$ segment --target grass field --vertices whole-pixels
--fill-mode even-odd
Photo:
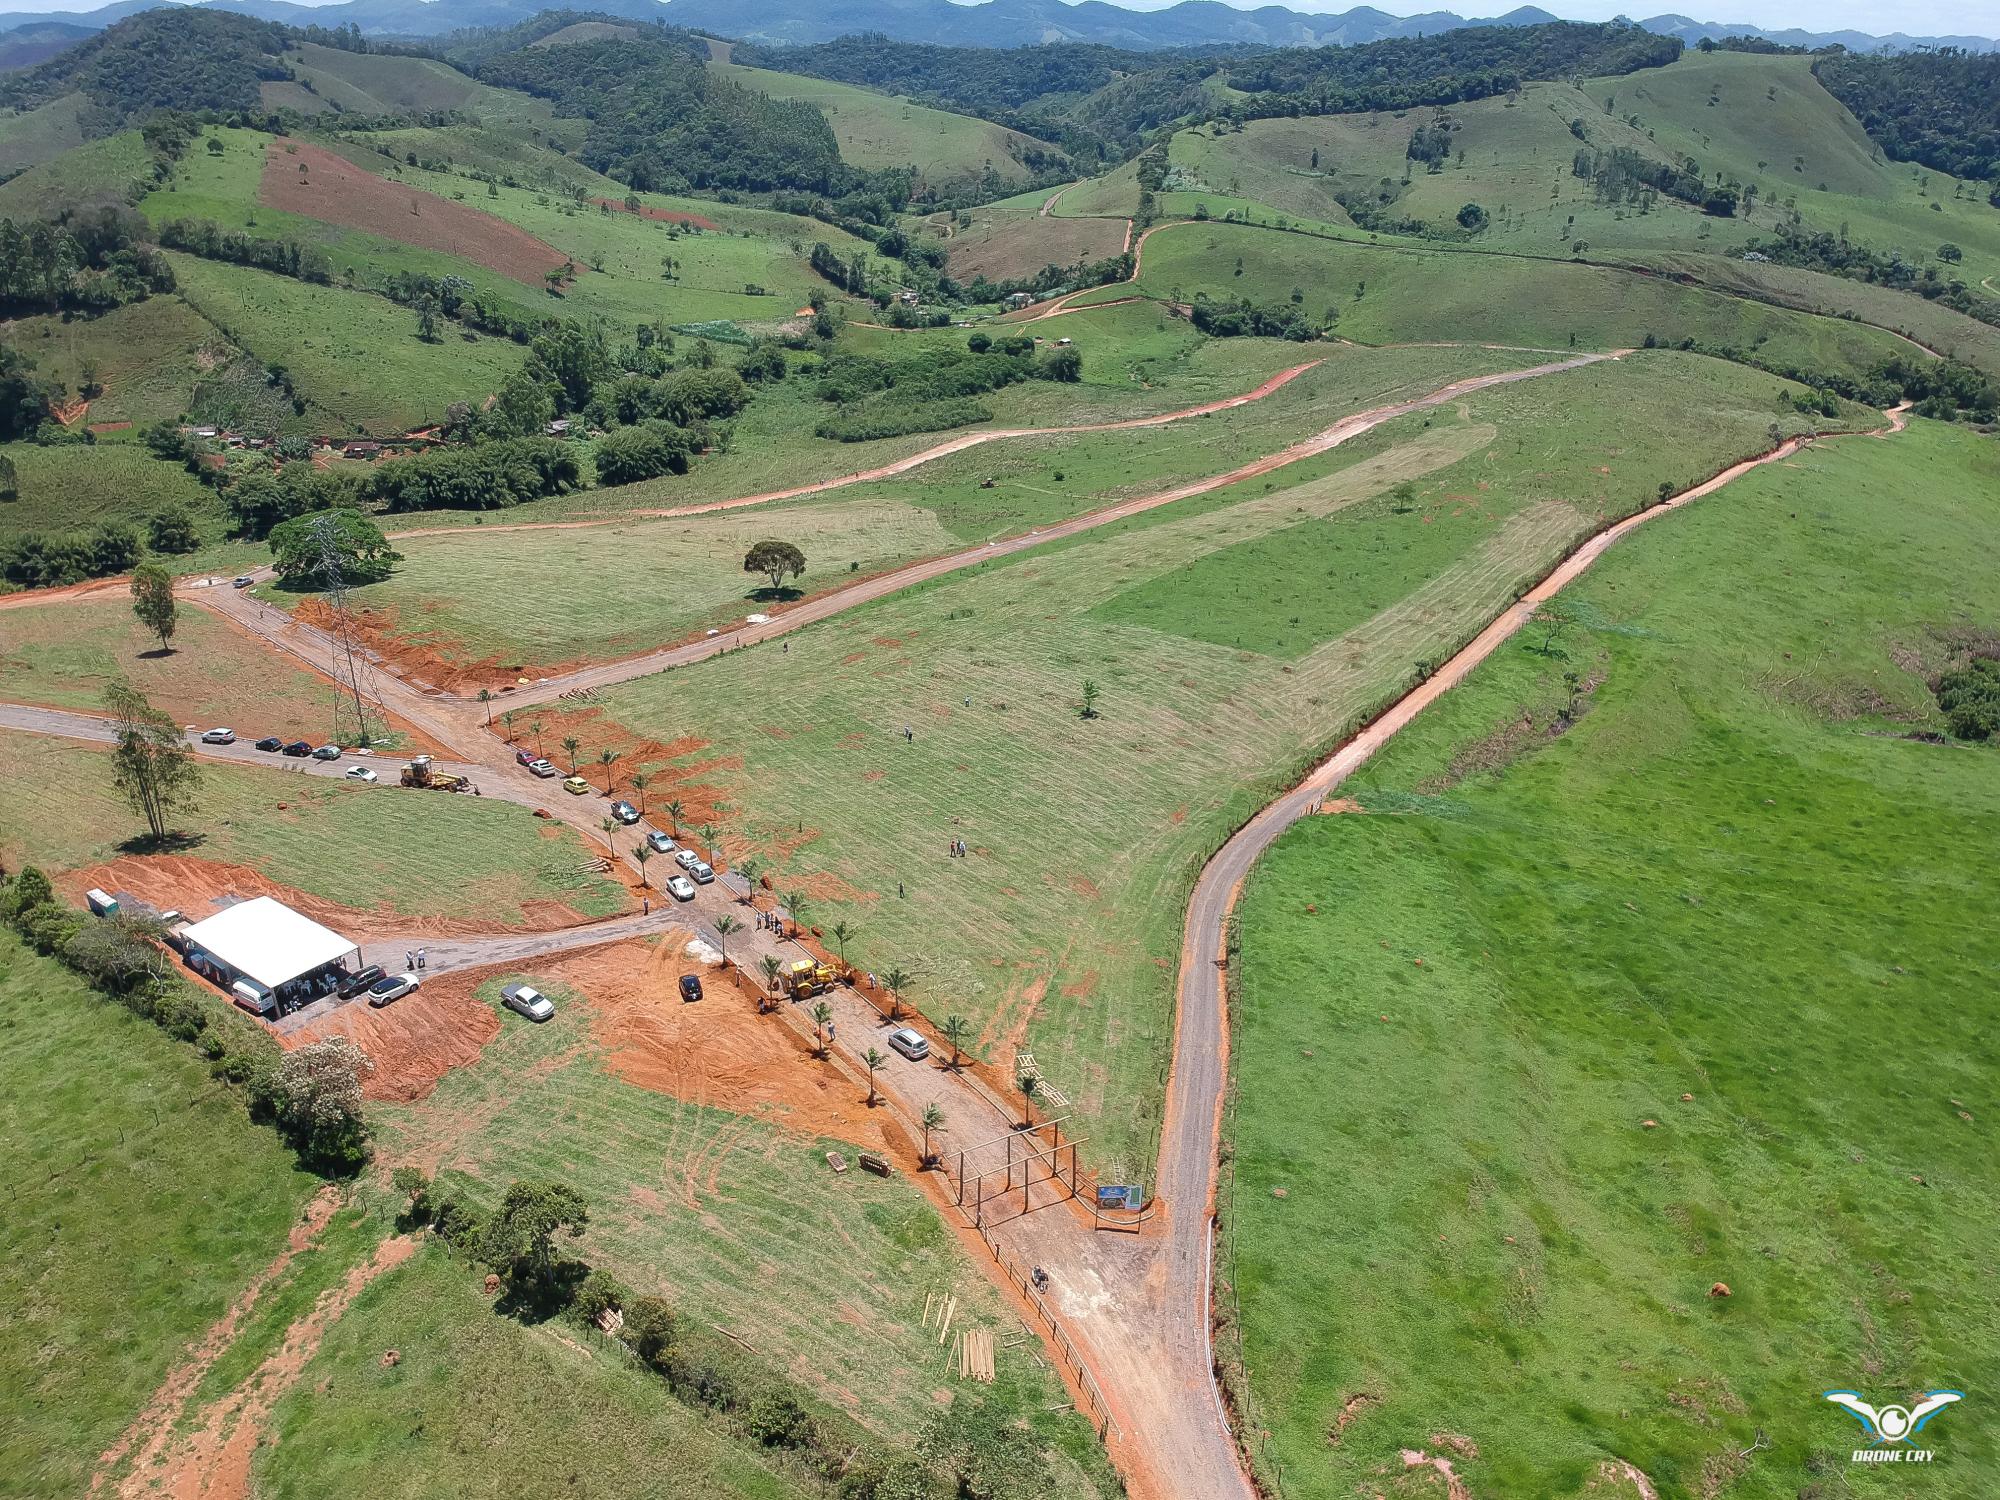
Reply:
[[[1347,353],[1248,408],[1156,429],[1013,439],[939,459],[900,476],[799,500],[696,517],[630,521],[613,527],[506,532],[480,526],[398,541],[406,559],[391,579],[356,595],[364,604],[393,611],[396,634],[427,641],[456,663],[499,655],[503,664],[551,666],[576,657],[603,659],[667,643],[700,628],[733,626],[770,603],[752,594],[764,581],[742,572],[742,557],[757,539],[783,536],[802,548],[810,566],[795,587],[817,592],[879,569],[1048,524],[1129,497],[1230,470],[1324,425],[1337,413],[1436,388],[1466,369],[1506,368],[1519,358],[1423,350]],[[1296,346],[1244,340],[1204,343],[1196,357],[1141,362],[1161,382],[1157,391],[1112,396],[1088,385],[1051,388],[1070,408],[1056,420],[1082,421],[1117,415],[1137,399],[1174,408],[1253,387],[1262,371],[1239,364],[1259,360],[1272,369],[1296,358]],[[696,498],[678,484],[645,487],[654,502],[687,503]],[[1135,356],[1156,346],[1143,328],[1121,347]],[[591,578],[588,589],[550,589],[546,579]],[[1094,317],[1067,321],[1087,348]],[[1100,315],[1108,319],[1135,311],[1161,322],[1157,310],[1120,308]],[[584,499],[624,498],[621,490],[595,493]],[[529,595],[538,601],[533,612],[516,607]],[[872,453],[842,467],[882,461]]]
[[[1856,120],[1812,78],[1809,58],[1717,52],[1619,78],[1530,84],[1515,93],[1448,108],[1250,121],[1241,131],[1189,130],[1173,136],[1162,211],[1192,215],[1199,204],[1216,218],[1233,209],[1259,221],[1281,216],[1340,226],[1348,221],[1336,195],[1362,195],[1390,214],[1455,236],[1460,208],[1477,202],[1492,220],[1472,242],[1482,248],[1562,256],[1579,239],[1596,251],[1733,253],[1754,237],[1771,235],[1795,210],[1807,229],[1847,233],[1860,242],[1922,265],[1945,240],[1961,245],[1969,282],[2000,267],[2000,222],[1977,185],[1881,157]],[[1622,149],[1661,163],[1693,158],[1711,179],[1719,173],[1759,189],[1756,204],[1725,219],[1661,195],[1650,209],[1597,200],[1593,185],[1570,170],[1576,151]],[[1453,128],[1451,152],[1435,172],[1406,156],[1412,132],[1443,117]],[[1078,212],[1131,195],[1108,185],[1066,195],[1058,211]]]
[[[593,854],[573,832],[549,828],[520,807],[493,800],[431,795],[212,763],[205,766],[197,810],[180,821],[196,841],[178,852],[216,863],[249,867],[274,881],[376,917],[387,926],[402,918],[449,916],[497,926],[524,923],[554,902],[586,918],[614,914],[628,905],[623,885],[586,871]],[[118,858],[145,826],[111,787],[108,752],[59,739],[0,732],[9,773],[0,783],[0,847],[10,867],[34,861],[53,871],[78,869]]]
[[[136,128],[77,146],[41,163],[0,185],[0,217],[29,218],[51,216],[70,206],[122,200],[127,190],[149,179],[150,157]]]
[[[526,1494],[616,1494],[667,1500],[694,1495],[724,1500],[784,1500],[810,1491],[780,1476],[747,1444],[718,1435],[609,1341],[547,1325],[529,1326],[497,1314],[478,1290],[478,1271],[432,1241],[410,1262],[373,1283],[333,1326],[295,1389],[273,1410],[271,1442],[257,1456],[259,1491],[297,1497],[412,1497],[483,1492],[497,1471]],[[383,1368],[382,1352],[393,1347],[401,1358],[394,1368]]]
[[[358,432],[395,433],[438,420],[452,401],[482,402],[521,363],[522,350],[505,339],[448,332],[444,341],[430,345],[417,338],[415,314],[378,297],[337,287],[312,285],[258,270],[206,261],[170,253],[182,294],[198,311],[267,365],[284,365],[299,392],[317,409],[307,420],[332,421]]]
[[[578,1252],[643,1293],[665,1296],[679,1308],[726,1331],[879,1434],[885,1444],[906,1448],[950,1381],[940,1373],[936,1335],[920,1326],[926,1294],[950,1289],[960,1297],[959,1326],[1011,1330],[1017,1321],[922,1194],[907,1181],[829,1172],[823,1152],[846,1144],[638,1087],[613,1077],[592,1028],[590,996],[550,982],[559,1015],[540,1027],[508,1017],[476,1068],[453,1071],[422,1103],[383,1109],[383,1151],[435,1163],[441,1186],[490,1203],[515,1176],[556,1176],[573,1185],[589,1202],[592,1220]],[[990,1395],[1030,1427],[1045,1455],[1045,1483],[1024,1493],[1098,1494],[1108,1473],[1090,1427],[1071,1412],[1047,1410],[1065,1400],[1053,1375],[1023,1347],[1003,1354]],[[500,977],[480,990],[496,1005]],[[712,1004],[746,1004],[718,991]]]
[[[82,392],[84,365],[93,366],[104,393],[92,400],[81,423],[96,428],[109,424],[130,424],[127,429],[100,432],[102,441],[136,441],[136,429],[190,411],[206,368],[234,357],[235,352],[213,327],[177,296],[154,296],[94,318],[31,317],[14,320],[9,329],[9,344],[36,360],[39,377],[60,381],[72,397]]]
[[[181,606],[171,655],[158,655],[158,642],[134,617],[128,596],[121,592],[88,599],[19,606],[0,611],[0,700],[101,712],[103,691],[114,679],[129,681],[178,722],[204,726],[233,725],[255,715],[256,738],[268,733],[320,741],[331,731],[333,687],[204,609]],[[254,700],[245,687],[255,682]]]
[[[1210,223],[1178,225],[1153,236],[1146,244],[1140,286],[1152,295],[1183,301],[1198,293],[1282,303],[1299,290],[1310,312],[1335,309],[1339,335],[1370,343],[1436,339],[1486,340],[1559,349],[1637,347],[1649,334],[1668,344],[1691,338],[1705,348],[1734,348],[1783,367],[1864,372],[1886,357],[1909,353],[1907,344],[1879,330],[1839,319],[1822,318],[1620,271],[1565,263],[1427,250],[1367,246],[1243,226]]]
[[[1999,894],[1990,862],[1964,856],[2000,838],[1995,751],[1912,740],[1938,721],[1920,672],[1944,653],[1934,630],[2000,627],[1990,584],[2000,466],[1987,439],[1921,422],[1893,441],[1844,440],[1758,473],[1625,541],[1563,598],[1580,623],[1545,657],[1533,627],[1422,718],[1346,789],[1370,814],[1313,819],[1290,832],[1252,876],[1242,902],[1222,1273],[1241,1303],[1242,1337],[1223,1348],[1247,1368],[1261,1464],[1292,1496],[1347,1496],[1442,1431],[1477,1445],[1447,1454],[1471,1494],[1542,1499],[1603,1490],[1602,1461],[1633,1462],[1665,1497],[1914,1493],[1878,1471],[1849,1471],[1860,1430],[1819,1393],[1851,1387],[1882,1403],[1934,1388],[1991,1389],[2000,1312],[1983,1252],[1998,1230],[1990,1120]],[[1965,1500],[1991,1493],[2000,1443],[1970,1411],[1937,1418],[1923,1493]],[[1567,670],[1590,684],[1576,727],[1554,736]]]
[[[1044,188],[967,210],[968,224],[953,224],[946,243],[950,273],[963,282],[982,274],[995,282],[1034,275],[1049,265],[1067,266],[1081,260],[1092,261],[1119,254],[1125,243],[1127,224],[1112,218],[1068,218],[1040,211],[1055,190]],[[942,215],[921,222],[940,235],[952,216]]]
[[[927,107],[909,100],[834,81],[711,61],[709,69],[753,91],[778,99],[798,100],[817,106],[831,127],[844,162],[864,169],[916,166],[923,179],[935,185],[982,178],[990,168],[1003,183],[1020,183],[1031,175],[1019,158],[1029,150],[1056,151],[1045,142],[988,121]]]
[[[194,516],[205,539],[218,540],[226,522],[212,494],[182,468],[161,461],[133,443],[104,441],[93,447],[75,446],[43,447],[28,443],[0,445],[0,450],[15,463],[20,499],[0,506],[0,535],[25,531],[67,532],[110,519],[136,521],[169,503],[183,504]]]
[[[0,1367],[10,1372],[0,1399],[0,1495],[81,1495],[96,1457],[133,1419],[186,1345],[200,1335],[279,1249],[315,1182],[296,1170],[274,1134],[249,1124],[239,1097],[215,1084],[197,1053],[120,1008],[97,998],[65,969],[30,952],[8,930],[0,938],[0,1125],[9,1144],[0,1158],[0,1184],[9,1208],[0,1221],[0,1292],[10,1314],[0,1322]]]
[[[88,98],[80,93],[62,96],[38,107],[9,116],[0,123],[0,172],[15,174],[49,160],[81,144],[85,138],[82,117],[89,106]]]
[[[661,741],[697,736],[717,795],[731,803],[727,833],[733,853],[757,852],[815,899],[815,922],[851,919],[862,933],[849,952],[877,970],[897,961],[923,976],[914,1000],[935,1018],[956,1010],[973,1018],[989,1056],[1030,1043],[1046,1075],[1070,1097],[1109,1173],[1144,1173],[1157,1123],[1183,897],[1198,862],[1274,780],[1335,740],[1363,713],[1491,616],[1578,534],[1649,500],[1661,481],[1687,482],[1764,445],[1778,411],[1771,379],[1691,356],[1648,355],[1493,391],[1385,426],[1327,457],[872,605],[793,636],[788,654],[761,647],[753,672],[735,655],[607,693],[607,717]],[[1380,609],[1356,627],[1336,607],[1273,621],[1262,597],[1272,566],[1303,576],[1323,567]],[[1415,501],[1393,521],[1369,509],[1383,546],[1303,553],[1341,545],[1342,527],[1307,525],[1371,503],[1407,483]],[[1192,609],[1154,629],[1131,623],[1144,600],[1174,586],[1211,588],[1214,620],[1191,623]],[[1244,648],[1212,642],[1246,597]],[[1286,558],[1244,544],[1302,525]],[[1078,719],[1083,680],[1101,685],[1100,719]],[[974,857],[941,864],[950,839],[965,838]],[[1434,571],[1412,589],[1409,547]],[[1457,554],[1430,541],[1431,527],[1454,531]],[[1281,628],[1283,656],[1260,654]],[[1343,408],[1319,400],[1320,422]]]

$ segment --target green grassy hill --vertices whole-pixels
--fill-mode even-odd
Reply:
[[[847,84],[711,60],[710,70],[773,98],[807,101],[819,108],[831,125],[844,162],[862,168],[915,166],[931,182],[979,179],[991,168],[1003,183],[1019,183],[1031,175],[1021,158],[1030,151],[1057,152],[1048,143],[984,120],[943,111]]]
[[[1819,1392],[1992,1388],[2000,1306],[1981,1251],[2000,1231],[1992,1116],[1999,889],[1991,863],[1963,856],[2000,840],[2000,763],[1993,748],[1922,742],[1940,724],[1924,679],[1957,640],[1997,639],[1989,561],[2000,542],[2000,465],[1987,438],[1922,422],[1897,439],[1843,439],[1757,473],[1624,541],[1562,599],[1578,623],[1558,636],[1532,626],[1424,716],[1344,789],[1366,812],[1311,820],[1286,835],[1245,886],[1221,1274],[1242,1322],[1222,1348],[1247,1369],[1258,1462],[1300,1500],[1351,1495],[1412,1448],[1448,1457],[1470,1493],[1505,1500],[1633,1493],[1605,1464],[1634,1463],[1664,1497],[1905,1492],[1846,1477],[1859,1430]],[[1923,1492],[1963,1500],[1991,1494],[2000,1440],[1968,1411],[1938,1418]]]
[[[89,101],[81,94],[72,94],[28,110],[0,118],[0,175],[10,175],[52,158],[86,140],[82,119]]]

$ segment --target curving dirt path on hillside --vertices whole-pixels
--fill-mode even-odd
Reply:
[[[1221,1108],[1227,1085],[1229,1032],[1226,1017],[1226,926],[1242,886],[1256,861],[1293,823],[1310,812],[1431,704],[1455,686],[1531,620],[1537,610],[1588,570],[1603,554],[1638,527],[1711,494],[1756,468],[1789,458],[1812,440],[1795,438],[1599,531],[1452,656],[1439,670],[1384,711],[1291,789],[1251,818],[1205,865],[1189,901],[1180,964],[1174,1049],[1156,1180],[1162,1197],[1181,1208],[1169,1216],[1163,1303],[1171,1320],[1191,1320],[1176,1328],[1171,1350],[1214,1391],[1209,1295]],[[1889,411],[1887,427],[1856,436],[1885,437],[1905,428],[1907,405]],[[1250,1494],[1247,1478],[1234,1493]],[[1218,1392],[1211,1409],[1222,1411]]]
[[[1547,376],[1621,356],[1594,353],[1453,382],[1425,395],[1350,415],[1311,436],[1224,473],[1143,495],[1031,532],[895,569],[801,602],[767,622],[681,643],[617,661],[584,667],[506,694],[510,708],[542,703],[579,691],[598,689],[691,664],[725,652],[760,643],[918,584],[1136,516],[1145,512],[1261,476],[1331,450],[1395,418],[1439,406],[1481,389]],[[230,590],[213,592],[203,601],[256,630],[269,622],[256,601]],[[1250,396],[1231,398],[1213,410],[1255,399],[1311,368],[1310,364],[1282,373]],[[1132,425],[1157,425],[1154,419],[1140,419]]]

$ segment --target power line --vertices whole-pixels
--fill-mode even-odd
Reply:
[[[366,747],[370,742],[367,708],[364,703],[362,679],[365,657],[356,642],[341,549],[335,531],[335,516],[331,511],[314,522],[310,532],[318,550],[318,569],[327,606],[331,613],[331,633],[345,671],[336,688],[333,739],[339,742],[339,721],[346,696],[352,696],[356,718],[357,744]]]

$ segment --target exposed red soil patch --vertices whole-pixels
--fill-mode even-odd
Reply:
[[[295,1385],[329,1329],[374,1279],[411,1258],[419,1242],[404,1235],[382,1241],[368,1260],[352,1268],[339,1284],[320,1294],[312,1309],[288,1328],[280,1344],[243,1383],[203,1411],[197,1427],[176,1439],[160,1457],[160,1467],[133,1471],[120,1486],[120,1497],[168,1495],[174,1500],[247,1500],[253,1492],[251,1465],[273,1406]]]
[[[100,1454],[88,1491],[95,1495],[111,1471],[136,1452],[132,1473],[135,1477],[146,1471],[172,1437],[183,1410],[207,1370],[233,1342],[257,1299],[286,1269],[294,1257],[316,1243],[342,1201],[338,1190],[330,1186],[321,1188],[307,1204],[299,1222],[290,1231],[286,1248],[259,1272],[220,1318],[174,1367],[135,1420],[112,1446]]]
[[[475,697],[482,687],[501,693],[525,678],[529,681],[566,674],[588,664],[582,659],[556,663],[511,662],[497,653],[476,657],[460,638],[435,627],[406,625],[395,608],[363,608],[352,611],[350,617],[360,644],[401,676],[458,696]],[[299,622],[327,631],[334,625],[329,607],[317,597],[301,600],[291,612]]]
[[[461,258],[528,285],[543,286],[545,274],[573,263],[571,257],[502,219],[445,198],[368,173],[330,151],[296,142],[274,141],[268,149],[258,197],[262,204]]]
[[[665,827],[665,810],[670,803],[681,802],[680,828],[697,830],[710,823],[720,824],[729,789],[715,778],[742,770],[740,756],[697,758],[710,742],[688,735],[669,742],[637,735],[593,707],[571,709],[545,703],[522,711],[515,721],[513,743],[545,755],[566,773],[571,763],[561,741],[572,736],[580,742],[577,761],[579,772],[601,791],[605,784],[605,772],[598,758],[605,748],[619,755],[610,772],[612,785]],[[649,775],[648,785],[642,796],[631,789],[630,777],[641,770]],[[545,726],[539,738],[528,730],[536,720]]]
[[[858,888],[841,876],[827,872],[787,874],[776,881],[783,892],[799,894],[815,902],[826,901],[848,903],[874,902],[880,899],[880,893],[872,890],[865,891]]]
[[[1079,979],[1070,984],[1063,986],[1061,992],[1065,997],[1077,999],[1089,998],[1096,991],[1100,978],[1099,972],[1093,969],[1088,971]]]
[[[502,1027],[496,1011],[472,995],[483,974],[459,972],[428,980],[417,994],[382,1010],[358,1003],[347,1004],[297,1030],[277,1038],[287,1051],[337,1035],[353,1040],[375,1065],[362,1084],[365,1098],[404,1103],[427,1097],[447,1072],[474,1063]]]
[[[90,424],[88,430],[93,434],[99,435],[112,432],[126,430],[132,427],[133,423],[129,421],[108,421]]]
[[[810,1135],[830,1133],[861,1144],[886,1143],[881,1129],[888,1112],[867,1109],[845,1073],[812,1057],[807,1044],[776,1015],[757,1013],[758,986],[731,969],[705,967],[687,957],[683,934],[655,940],[621,943],[538,964],[537,971],[588,997],[593,1038],[603,1045],[609,1071],[638,1087],[739,1114],[762,1117]],[[675,986],[683,971],[703,974],[704,1000],[684,1005]],[[705,1170],[696,1165],[688,1175],[697,1188]]]
[[[636,211],[639,216],[653,221],[691,225],[707,231],[720,232],[721,226],[711,220],[696,214],[641,205]],[[602,197],[591,199],[593,205],[619,212],[634,212],[621,202]],[[812,310],[807,307],[802,315],[811,315]]]

